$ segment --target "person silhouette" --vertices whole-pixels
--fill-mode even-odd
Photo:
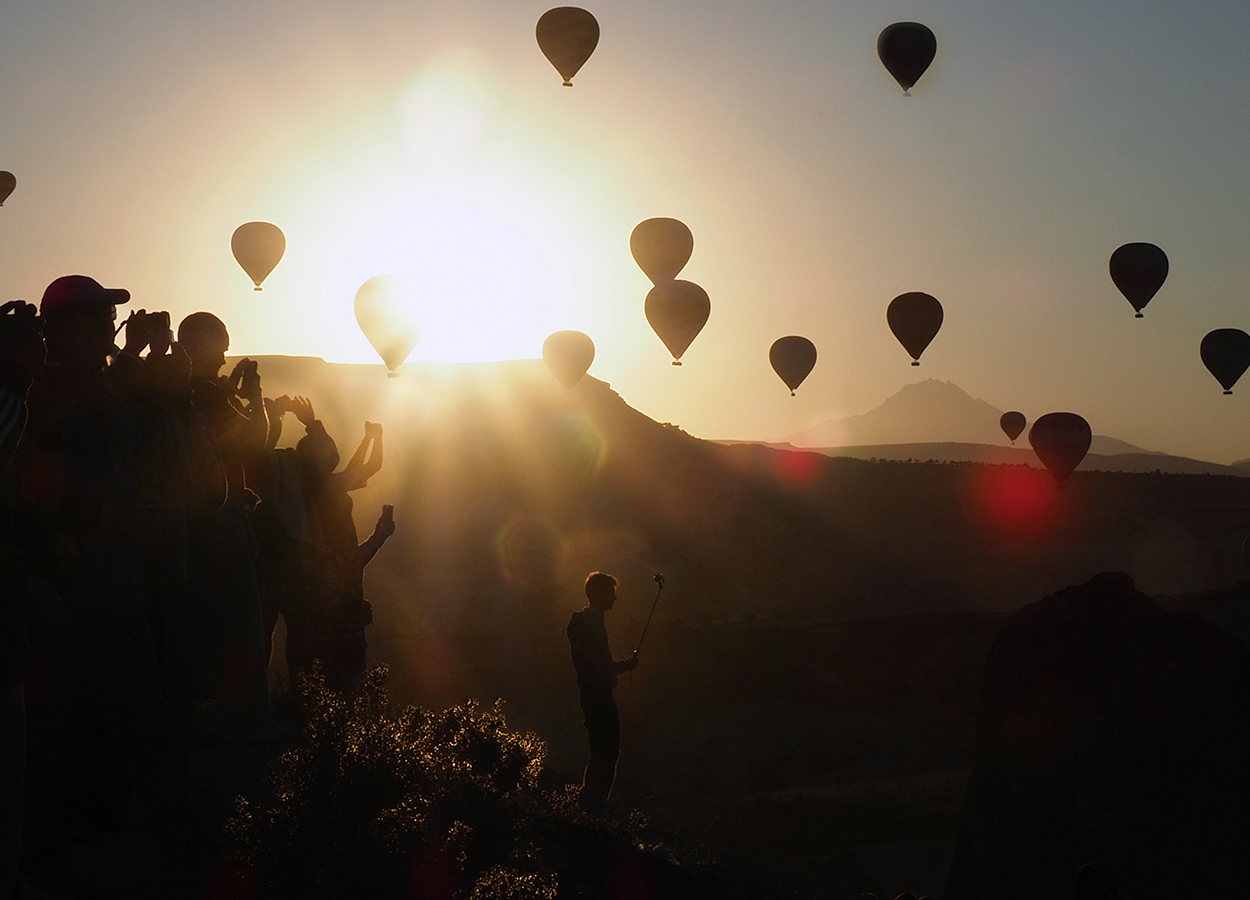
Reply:
[[[226,724],[246,739],[269,739],[283,735],[271,720],[261,602],[256,573],[257,546],[249,516],[258,499],[246,487],[246,472],[251,458],[263,451],[268,429],[257,365],[253,360],[240,360],[227,378],[220,375],[230,343],[226,325],[212,313],[198,312],[185,317],[178,327],[178,344],[190,359],[190,384],[193,406],[215,437],[228,490],[224,502],[215,508],[194,509],[187,519],[187,569],[189,616],[198,627],[187,630],[191,640],[187,649],[197,689],[204,700],[225,701]]]
[[[367,643],[364,630],[372,621],[372,609],[363,592],[363,571],[395,530],[392,506],[385,505],[370,537],[358,545],[352,510],[351,492],[366,486],[370,477],[381,469],[383,454],[382,425],[366,421],[364,438],[346,467],[336,472],[339,459],[333,440],[323,431],[311,431],[296,446],[306,457],[306,494],[310,525],[320,576],[316,602],[309,615],[309,658],[320,660],[327,687],[348,692],[357,686],[365,671]]]
[[[304,397],[282,396],[268,401],[271,425],[266,451],[251,477],[263,499],[257,517],[261,554],[258,568],[264,601],[266,632],[270,639],[280,613],[286,625],[286,656],[291,688],[299,693],[300,677],[315,659],[320,661],[326,685],[337,690],[353,690],[364,672],[367,645],[364,628],[372,622],[372,608],[363,595],[363,570],[394,531],[393,508],[385,506],[372,534],[365,542],[358,545],[349,493],[366,486],[383,462],[382,426],[365,422],[365,436],[345,468],[336,472],[340,459],[336,443],[316,416],[311,401]],[[275,449],[281,433],[283,414],[293,413],[306,431],[294,448]]]
[[[26,580],[32,571],[27,535],[6,485],[0,510],[0,897],[17,896],[22,826],[26,743],[25,670],[29,663],[31,650],[26,635],[23,603],[26,593]],[[0,308],[0,475],[5,475],[24,431],[27,417],[26,400],[32,378],[43,368],[46,353],[42,337],[42,323],[34,306],[21,301],[11,301]]]
[[[167,316],[142,316],[127,325],[127,349],[114,346],[116,306],[131,300],[125,289],[106,289],[93,279],[78,275],[58,278],[46,288],[40,304],[48,363],[33,381],[28,398],[29,418],[17,460],[20,494],[33,520],[52,530],[66,548],[66,564],[54,574],[54,585],[72,619],[51,645],[39,648],[52,671],[40,686],[40,703],[29,707],[25,878],[43,890],[72,894],[68,816],[68,785],[86,755],[94,762],[111,746],[120,772],[108,774],[127,777],[172,871],[186,870],[193,844],[185,761],[166,702],[146,584],[146,529],[153,515],[161,513],[163,500],[153,489],[162,477],[148,468],[150,395],[169,383],[159,369],[171,359]],[[96,716],[103,729],[85,737],[74,733],[88,721],[82,713]],[[156,358],[151,364],[136,355],[150,346]]]
[[[589,760],[584,772],[581,796],[582,804],[590,808],[602,807],[610,800],[620,751],[620,732],[619,713],[612,693],[620,674],[638,668],[637,653],[624,660],[613,660],[611,653],[604,618],[616,601],[617,580],[611,575],[597,571],[587,575],[584,588],[589,605],[572,615],[566,629],[578,682],[580,702],[589,744]]]

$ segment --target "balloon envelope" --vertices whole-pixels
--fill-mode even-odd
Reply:
[[[579,382],[594,360],[595,354],[595,347],[590,337],[578,331],[558,331],[549,336],[545,341],[542,348],[543,360],[549,370],[566,389],[571,389]]]
[[[238,227],[232,235],[231,244],[232,250],[237,262],[254,282],[255,290],[261,290],[261,284],[276,266],[283,256],[286,246],[285,236],[277,226],[267,222],[249,222]]]
[[[696,284],[682,280],[660,282],[647,295],[645,302],[645,315],[650,325],[674,357],[674,365],[680,365],[680,358],[703,327],[710,314],[710,299],[704,290]]]
[[[1112,280],[1137,313],[1137,317],[1142,317],[1141,310],[1147,305],[1164,283],[1169,271],[1169,261],[1163,250],[1154,244],[1140,242],[1126,243],[1115,250],[1109,261],[1109,269]]]
[[[564,79],[564,86],[571,86],[571,80],[595,50],[600,36],[599,24],[593,15],[584,9],[573,7],[559,7],[548,10],[539,19],[536,28],[536,38],[542,52]]]
[[[1037,420],[1029,432],[1028,439],[1037,456],[1061,486],[1085,457],[1092,439],[1092,432],[1086,420],[1077,414],[1062,412],[1045,414]]]
[[[637,225],[630,236],[630,248],[635,261],[653,283],[658,284],[662,281],[675,279],[691,256],[694,244],[693,236],[689,228],[676,218],[648,218]]]
[[[1200,353],[1203,363],[1224,389],[1224,394],[1231,394],[1233,386],[1250,365],[1250,335],[1239,329],[1226,329],[1214,329],[1204,337],[1200,346]]]
[[[1026,417],[1021,413],[1017,411],[1010,411],[1003,414],[1000,418],[1000,427],[1013,443],[1022,432],[1027,423]]]
[[[16,186],[16,178],[11,172],[5,171],[0,171],[0,206],[3,206],[4,201],[11,195]]]
[[[937,44],[935,35],[926,25],[913,22],[900,22],[889,25],[880,33],[877,44],[878,55],[885,67],[901,86],[906,95],[927,69],[935,57]]]
[[[769,355],[770,363],[777,374],[790,389],[792,395],[813,369],[817,359],[817,351],[815,345],[807,338],[800,336],[786,336],[775,341],[770,349]]]
[[[892,332],[913,359],[913,365],[919,365],[918,359],[938,332],[943,322],[943,310],[939,300],[923,292],[910,292],[897,296],[889,305],[887,312],[887,322]]]
[[[356,318],[362,331],[382,360],[393,377],[421,337],[422,329],[412,309],[411,292],[402,276],[394,275],[382,275],[367,280],[357,291],[354,304]]]

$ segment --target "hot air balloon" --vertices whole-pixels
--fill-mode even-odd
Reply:
[[[792,396],[814,367],[817,359],[817,351],[815,345],[807,338],[793,335],[780,338],[772,344],[769,354],[770,363],[777,374],[790,389]]]
[[[1021,434],[1027,423],[1026,417],[1021,413],[1017,411],[1010,411],[1003,414],[1000,418],[1000,427],[1013,444],[1018,436]]]
[[[254,290],[260,291],[262,283],[282,258],[286,247],[286,240],[284,234],[277,226],[267,222],[248,222],[238,227],[232,235],[231,247],[237,262],[254,282]]]
[[[630,248],[635,261],[653,283],[658,284],[662,281],[675,279],[691,256],[694,244],[693,236],[689,228],[676,218],[648,218],[637,225],[630,236]]]
[[[910,96],[909,90],[922,76],[934,59],[937,46],[936,38],[932,31],[923,24],[912,22],[900,22],[889,25],[880,33],[877,44],[878,55],[886,68],[903,89],[905,96]]]
[[[645,302],[645,314],[648,321],[674,358],[673,365],[681,365],[680,358],[704,326],[710,314],[710,299],[704,290],[696,284],[682,280],[661,281],[647,295]]]
[[[360,328],[388,369],[388,377],[398,377],[397,371],[421,337],[422,329],[412,309],[409,292],[401,275],[382,275],[367,280],[357,291],[354,304],[355,314]]]
[[[1200,352],[1203,363],[1224,389],[1224,394],[1231,394],[1233,386],[1250,365],[1250,335],[1239,329],[1224,328],[1211,331],[1201,341]]]
[[[943,310],[939,300],[923,292],[910,292],[897,296],[889,305],[887,312],[887,322],[892,332],[913,359],[912,366],[919,366],[919,358],[941,327],[943,320]]]
[[[1148,304],[1163,284],[1169,272],[1169,261],[1163,250],[1154,244],[1141,242],[1123,244],[1114,251],[1109,260],[1109,271],[1115,285],[1135,309],[1137,318],[1143,317],[1141,310]]]
[[[543,360],[549,370],[566,389],[572,389],[581,379],[595,358],[595,348],[592,339],[582,332],[568,330],[555,332],[546,339],[542,348]]]
[[[1029,431],[1028,439],[1035,453],[1061,486],[1084,458],[1091,444],[1092,436],[1090,426],[1084,418],[1077,414],[1061,412],[1045,414],[1037,420]]]
[[[16,178],[11,172],[5,171],[0,171],[0,206],[3,206],[4,202],[12,193],[16,186]]]
[[[571,87],[571,79],[590,57],[597,45],[600,33],[598,22],[590,12],[576,7],[559,7],[548,10],[540,18],[536,27],[536,38],[542,52],[564,79],[563,86]]]

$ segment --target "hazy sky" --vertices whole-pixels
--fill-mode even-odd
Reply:
[[[1212,327],[1250,327],[1250,186],[1243,165],[1250,143],[1250,5],[1243,2],[852,2],[632,0],[588,4],[602,26],[599,48],[568,90],[535,46],[534,23],[547,6],[507,0],[157,3],[150,0],[7,0],[0,10],[0,168],[16,173],[19,187],[0,212],[0,298],[37,298],[53,276],[78,271],[133,291],[137,307],[217,311],[230,325],[235,351],[318,355],[338,362],[376,359],[353,320],[352,295],[367,277],[400,270],[417,276],[425,336],[410,359],[480,360],[537,356],[546,333],[566,327],[587,331],[599,349],[591,374],[610,382],[632,406],[700,436],[777,439],[827,418],[864,412],[912,380],[940,377],[1005,410],[1082,412],[1098,432],[1152,448],[1224,461],[1250,456],[1250,380],[1228,398],[1198,360],[1198,341]],[[642,316],[649,283],[628,254],[629,231],[648,216],[676,216],[692,227],[697,247],[684,273],[711,294],[712,317],[677,369]],[[1139,321],[1108,279],[1107,258],[1121,242],[1155,241],[1170,255],[1172,275]],[[876,34],[896,20],[923,20],[938,35],[938,59],[907,99],[876,59]],[[924,290],[943,301],[947,322],[916,369],[885,327],[885,306],[898,292]],[[288,236],[287,256],[257,294],[229,254],[231,231],[253,218],[274,221]],[[790,332],[809,336],[821,352],[817,368],[792,399],[766,362],[770,342]]]

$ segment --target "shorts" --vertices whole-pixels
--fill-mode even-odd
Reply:
[[[580,702],[584,717],[584,722],[588,735],[590,752],[597,755],[618,756],[620,749],[620,729],[618,709],[610,690],[591,690],[583,689],[580,693]]]

